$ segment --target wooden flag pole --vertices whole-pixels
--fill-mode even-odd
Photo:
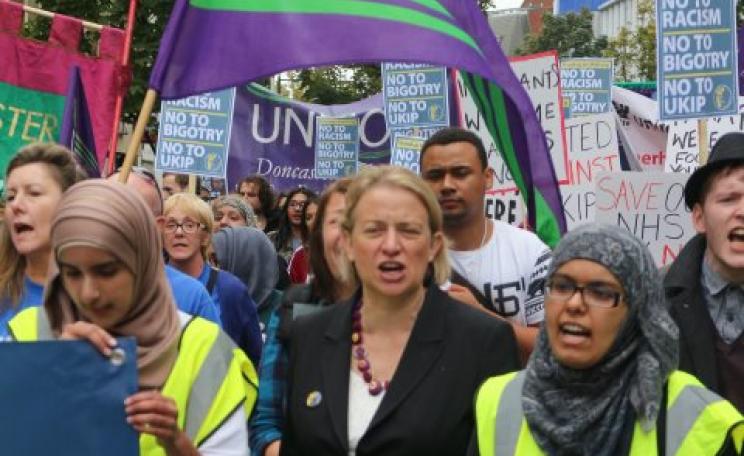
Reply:
[[[116,98],[114,119],[112,129],[112,134],[108,154],[108,169],[104,170],[105,174],[109,175],[113,173],[115,166],[115,161],[118,139],[119,127],[123,106],[124,93],[120,92]],[[135,23],[135,15],[137,7],[137,0],[130,0],[126,30],[125,31],[125,40],[121,63],[123,67],[127,66],[129,62],[133,37],[133,31]]]
[[[197,187],[197,176],[192,174],[193,175],[189,175],[188,188],[188,193],[193,194],[198,196]]]
[[[158,97],[158,93],[153,89],[148,89],[142,106],[126,152],[125,158],[120,171],[119,182],[123,183],[127,182],[129,174],[137,156],[148,121]]]
[[[698,119],[698,141],[699,149],[698,166],[702,166],[706,164],[708,160],[709,150],[709,141],[707,127],[707,119]]]

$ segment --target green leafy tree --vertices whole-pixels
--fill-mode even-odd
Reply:
[[[656,27],[654,17],[654,3],[650,0],[644,0],[639,3],[638,10],[638,28],[632,32],[625,27],[621,28],[617,36],[609,41],[608,47],[605,51],[605,55],[615,59],[615,71],[616,79],[623,81],[633,80],[639,78],[643,80],[655,80],[656,74]]]
[[[297,73],[300,89],[298,98],[309,102],[323,104],[346,104],[375,94],[381,91],[381,74],[380,65],[358,65],[354,66],[334,66],[301,70]]]
[[[601,56],[603,51],[607,46],[607,41],[605,37],[595,38],[592,29],[592,14],[588,9],[583,8],[579,13],[570,13],[563,15],[553,15],[547,12],[543,16],[543,27],[540,33],[528,35],[522,47],[515,52],[519,55],[525,55],[555,49],[561,57],[582,57]]]

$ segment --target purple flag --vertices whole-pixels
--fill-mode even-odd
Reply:
[[[521,172],[527,188],[535,188],[555,218],[561,232],[565,230],[560,195],[554,172],[551,179],[544,179],[545,170],[553,170],[544,135],[528,95],[517,79],[475,1],[439,0],[176,0],[151,76],[150,85],[166,100],[239,85],[291,69],[347,63],[409,62],[433,64],[457,68],[479,76],[498,87],[503,97],[504,127],[509,129],[510,143],[522,163],[530,166]],[[535,198],[528,198],[527,203],[532,225],[537,227]],[[533,181],[533,170],[542,176]]]
[[[79,67],[73,66],[70,70],[68,88],[60,131],[59,143],[69,148],[73,153],[80,166],[85,170],[89,177],[100,177],[100,171],[96,157],[96,152],[92,124],[84,89],[80,75]]]

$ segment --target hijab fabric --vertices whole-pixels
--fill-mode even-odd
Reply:
[[[115,336],[134,336],[137,343],[137,362],[140,388],[161,388],[167,378],[176,359],[180,325],[176,306],[165,274],[160,235],[150,209],[138,194],[122,184],[96,179],[84,181],[73,186],[64,194],[51,227],[51,239],[54,259],[50,269],[44,303],[53,333],[58,336],[66,324],[85,319],[78,311],[73,301],[64,288],[57,264],[61,252],[66,248],[74,246],[88,246],[104,250],[118,259],[134,274],[133,304],[124,317],[112,327],[104,329]]]
[[[618,279],[624,290],[624,301],[628,307],[627,316],[607,354],[595,365],[587,369],[577,370],[562,365],[552,354],[545,326],[541,328],[535,348],[527,367],[522,397],[522,406],[533,436],[542,449],[549,455],[614,455],[623,437],[623,429],[629,419],[637,419],[646,433],[654,428],[662,402],[664,384],[678,362],[678,329],[665,308],[661,276],[646,246],[626,230],[614,226],[590,224],[568,233],[556,247],[548,277],[564,264],[575,259],[591,260],[605,267]]]
[[[226,227],[214,234],[212,239],[215,255],[221,268],[238,277],[247,286],[252,297],[259,309],[268,304],[269,298],[277,280],[278,272],[277,254],[271,242],[264,233],[256,228],[248,227]]]

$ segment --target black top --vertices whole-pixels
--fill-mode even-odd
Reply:
[[[357,448],[356,455],[465,455],[474,423],[474,395],[479,385],[489,377],[519,369],[516,340],[509,324],[452,299],[433,285],[428,288],[424,302],[389,388]],[[348,455],[347,416],[351,350],[351,325],[352,299],[293,321],[288,380],[287,424],[282,444],[282,455]],[[307,400],[309,393],[320,393],[320,402],[309,407]]]

